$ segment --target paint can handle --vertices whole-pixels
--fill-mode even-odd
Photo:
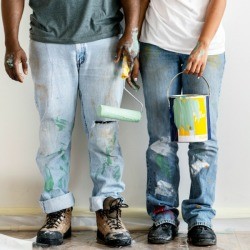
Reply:
[[[142,113],[143,111],[143,107],[144,107],[141,101],[137,98],[125,87],[124,86],[124,90],[134,99],[135,99],[136,102],[140,104],[141,108],[140,112]]]
[[[169,98],[169,92],[170,90],[174,80],[180,75],[184,73],[184,71],[183,71],[179,73],[174,76],[170,82],[170,83],[167,90],[167,98]],[[208,89],[208,96],[210,96],[211,92],[210,86],[208,82],[204,76],[201,76],[204,81],[206,82]]]

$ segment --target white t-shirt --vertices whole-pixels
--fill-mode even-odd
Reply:
[[[184,54],[190,54],[196,45],[200,35],[205,20],[206,10],[210,0],[150,0],[143,25],[140,40],[141,42],[153,44],[163,49]],[[223,28],[221,24],[210,44],[208,54],[211,55],[222,54],[225,50],[225,36]]]

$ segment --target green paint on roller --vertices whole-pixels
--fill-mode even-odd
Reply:
[[[112,119],[125,121],[134,122],[139,122],[141,119],[141,112],[137,111],[119,108],[104,105],[100,105],[97,109],[97,114],[99,117]]]

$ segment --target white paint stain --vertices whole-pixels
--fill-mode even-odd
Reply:
[[[167,139],[162,138],[162,139],[157,141],[150,146],[151,151],[152,150],[158,154],[165,156],[170,155],[168,154],[172,151],[171,150],[168,144],[167,143]]]
[[[201,162],[201,160],[197,160],[196,162],[191,165],[192,166],[191,170],[193,175],[197,175],[203,168],[208,168],[210,166],[207,162],[202,160]]]
[[[164,180],[161,180],[157,182],[157,188],[155,190],[155,195],[160,194],[158,195],[167,196],[172,196],[174,192],[174,190],[171,184],[168,183],[163,181]]]

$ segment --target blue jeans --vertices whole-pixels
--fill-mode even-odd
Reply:
[[[31,41],[30,46],[30,62],[35,89],[35,99],[40,118],[40,145],[37,156],[37,163],[44,180],[44,189],[41,195],[40,202],[41,206],[46,213],[54,212],[74,205],[74,196],[68,189],[70,170],[70,162],[71,140],[75,117],[77,98],[80,97],[83,124],[87,135],[90,164],[90,174],[94,185],[90,205],[91,211],[96,211],[103,208],[103,202],[106,197],[111,196],[115,198],[121,197],[120,193],[124,191],[124,184],[121,180],[124,164],[118,140],[118,122],[99,118],[96,114],[96,106],[102,104],[120,107],[123,92],[124,82],[121,78],[121,65],[113,63],[118,37],[110,38],[83,44],[49,44]]]
[[[184,70],[188,59],[188,55],[180,54],[164,50],[156,46],[144,43],[141,43],[140,61],[147,115],[148,125],[148,131],[150,139],[146,155],[147,163],[147,210],[153,221],[157,225],[167,222],[177,226],[179,222],[177,218],[179,213],[177,209],[179,205],[178,189],[180,177],[179,170],[179,161],[177,156],[178,144],[175,142],[171,142],[167,90],[171,79],[178,73]],[[189,143],[189,151],[188,151],[191,182],[191,186],[189,199],[182,201],[182,214],[184,219],[188,224],[189,229],[196,225],[205,225],[211,228],[211,220],[215,215],[215,211],[212,207],[214,201],[217,166],[217,154],[218,150],[216,134],[216,127],[218,112],[218,105],[225,60],[224,54],[207,57],[208,58],[204,76],[210,84],[211,91],[210,104],[211,140],[204,142]],[[203,80],[193,76],[182,74],[174,83],[170,91],[170,95],[183,93],[184,94],[207,94],[207,87]]]

